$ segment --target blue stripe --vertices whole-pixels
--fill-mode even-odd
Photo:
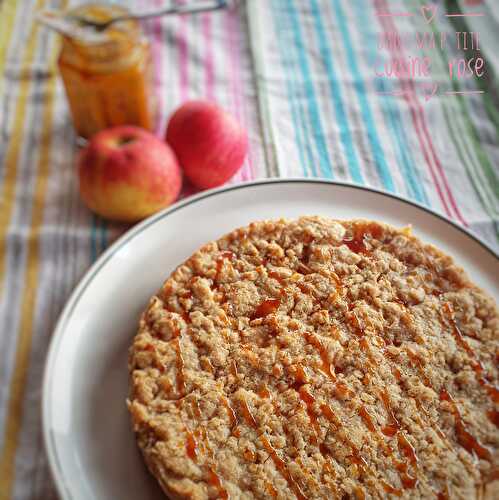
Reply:
[[[107,247],[107,224],[101,217],[100,235],[101,245],[101,249],[100,253],[102,253]]]
[[[354,87],[359,101],[362,117],[367,129],[367,135],[375,161],[380,177],[384,186],[388,191],[395,192],[395,188],[378,136],[374,121],[366,96],[366,92],[363,82],[363,78],[359,70],[356,60],[356,54],[353,48],[351,41],[344,14],[339,1],[333,0],[334,5],[339,23],[341,33],[352,73],[354,77]],[[317,6],[316,0],[312,0],[317,21],[322,24]],[[330,49],[327,45],[327,59],[330,59]]]
[[[351,178],[355,182],[361,184],[365,184],[361,170],[357,153],[349,126],[348,119],[343,102],[343,98],[341,90],[334,66],[328,54],[327,39],[321,18],[321,14],[315,2],[311,5],[316,29],[318,35],[319,51],[327,73],[330,91],[340,132],[340,137],[345,153]]]
[[[403,121],[397,107],[397,99],[389,96],[380,97],[381,107],[386,118],[389,126],[396,140],[396,151],[399,164],[410,196],[419,202],[429,205],[429,201],[424,187],[424,183],[416,166],[408,138],[403,127]],[[358,2],[353,2],[353,6],[356,11],[356,17],[359,24],[359,30],[364,35],[365,47],[367,47],[367,58],[369,63],[373,68],[376,63],[378,53],[376,49],[376,33],[372,28],[373,24],[367,22],[368,17],[365,8]],[[388,90],[383,78],[372,77],[377,91],[384,92]]]
[[[296,142],[298,147],[299,154],[303,172],[308,178],[308,171],[306,165],[305,152],[307,157],[309,165],[311,165],[315,176],[317,176],[310,146],[308,141],[303,142],[302,139],[305,135],[300,132],[304,128],[299,125],[299,119],[303,117],[303,113],[298,111],[295,100],[295,89],[293,84],[294,80],[290,69],[293,63],[287,55],[288,53],[285,46],[282,42],[281,35],[282,30],[280,28],[278,20],[279,16],[274,14],[273,10],[271,14],[273,19],[276,32],[278,45],[286,77],[285,80],[288,99],[290,106]]]
[[[92,264],[97,258],[97,254],[96,235],[96,219],[97,219],[96,215],[92,214],[91,233],[91,260]]]
[[[325,177],[332,178],[333,173],[321,120],[313,83],[310,77],[311,74],[304,45],[298,17],[293,0],[284,1],[282,12],[283,17],[289,19],[295,43],[290,43],[291,47],[284,47],[289,51],[292,47],[297,49],[298,63],[306,96],[307,105],[305,110],[312,128],[309,134],[314,140],[322,173]]]

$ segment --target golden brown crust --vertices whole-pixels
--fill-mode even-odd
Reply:
[[[320,217],[304,217],[294,221],[265,221],[251,224],[201,248],[172,274],[144,312],[130,354],[131,387],[128,404],[139,445],[148,465],[164,489],[172,498],[387,498],[492,498],[497,487],[497,464],[499,437],[497,427],[499,332],[499,316],[493,300],[474,285],[452,259],[403,230],[368,221],[335,221]]]

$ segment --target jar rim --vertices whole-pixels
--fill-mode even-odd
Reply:
[[[63,37],[65,41],[83,51],[90,50],[88,51],[100,50],[108,52],[119,52],[140,39],[141,33],[140,26],[136,20],[130,19],[116,22],[112,27],[101,32],[102,39],[86,40],[76,36],[64,35]],[[131,11],[123,6],[106,2],[87,2],[67,9],[65,13],[71,15],[82,15],[99,20],[109,19],[114,14],[126,14]],[[87,27],[82,29],[92,30],[92,28]]]

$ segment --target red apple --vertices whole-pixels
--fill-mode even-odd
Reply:
[[[194,185],[200,188],[210,188],[221,185],[231,178],[241,166],[247,153],[248,145],[247,135],[245,131],[232,116],[213,103],[199,100],[186,102],[173,114],[169,121],[166,134],[166,140],[173,149],[186,176]]]
[[[135,126],[119,126],[101,131],[91,138],[89,143],[79,156],[78,165],[81,197],[91,210],[106,218],[121,221],[133,222],[146,217],[169,205],[176,200],[181,188],[181,173],[175,156],[170,147],[151,133]]]

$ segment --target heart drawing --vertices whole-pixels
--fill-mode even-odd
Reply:
[[[436,14],[437,8],[438,7],[434,4],[430,4],[432,5],[424,5],[420,8],[422,16],[424,17],[428,25],[432,20],[433,20]]]
[[[436,83],[422,83],[421,86],[422,92],[426,102],[430,100],[436,93],[438,89],[438,84]]]

